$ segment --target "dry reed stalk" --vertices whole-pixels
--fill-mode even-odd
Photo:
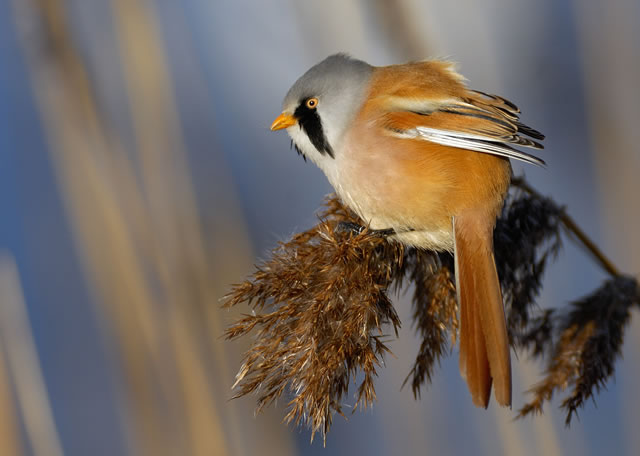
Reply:
[[[126,162],[124,156],[111,160],[114,147],[110,148],[108,139],[95,104],[94,94],[83,63],[77,55],[66,21],[66,9],[58,2],[34,1],[27,8],[18,1],[17,13],[26,21],[39,26],[43,33],[39,40],[52,50],[52,59],[43,60],[32,42],[24,42],[35,90],[42,112],[42,116],[52,145],[53,159],[72,223],[76,240],[83,255],[84,268],[101,303],[100,311],[112,325],[117,338],[126,376],[126,385],[131,403],[132,422],[124,428],[134,428],[129,437],[134,439],[135,454],[163,454],[170,445],[167,432],[160,432],[163,413],[152,395],[150,385],[154,384],[154,374],[148,366],[161,357],[158,352],[151,292],[144,278],[143,268],[135,252],[135,244],[120,211],[120,193],[113,190],[114,174],[128,167],[119,165]],[[135,199],[137,195],[135,184],[121,171],[117,178],[120,185],[130,192],[130,198]]]
[[[11,381],[9,373],[9,367],[5,359],[4,350],[0,340],[0,454],[15,455],[23,454],[22,441],[19,431],[19,417],[14,399],[12,396],[13,392],[11,386]]]
[[[29,321],[16,265],[12,258],[0,250],[0,349],[6,357],[6,364],[0,366],[0,370],[5,366],[14,386],[16,399],[30,448],[35,456],[62,456],[63,452],[50,405],[47,390],[42,374],[39,360]],[[19,446],[18,433],[5,442],[0,443],[15,447]],[[17,413],[13,417],[14,425],[19,422]],[[18,452],[6,452],[7,455],[22,454]]]
[[[113,339],[122,367],[126,396],[121,407],[133,454],[173,455],[252,454],[252,443],[244,441],[235,408],[226,404],[226,352],[221,348],[219,314],[213,305],[221,294],[205,244],[194,199],[175,104],[160,35],[152,9],[146,2],[113,0],[112,7],[133,120],[136,148],[126,151],[98,104],[96,93],[100,90],[88,76],[87,63],[80,58],[65,16],[67,12],[61,2],[33,0],[28,4],[16,0],[16,12],[23,21],[37,23],[42,35],[23,40],[34,87],[52,147],[54,164],[85,270],[93,289],[106,336]],[[283,455],[291,452],[285,441],[273,440],[273,449]],[[40,51],[44,48],[50,53],[45,56]]]

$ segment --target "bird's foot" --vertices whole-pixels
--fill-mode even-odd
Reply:
[[[337,226],[336,229],[337,232],[346,232],[358,235],[365,231],[366,227],[353,222],[340,221]],[[376,229],[378,230],[371,229],[367,232],[373,236],[382,238],[397,234],[393,228],[388,228],[386,229]]]

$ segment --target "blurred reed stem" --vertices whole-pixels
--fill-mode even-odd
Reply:
[[[202,455],[253,454],[233,407],[226,403],[231,377],[226,354],[222,346],[218,299],[223,294],[208,257],[192,187],[171,80],[155,12],[148,2],[133,0],[112,0],[111,7],[135,138],[135,147],[127,151],[98,103],[97,88],[77,48],[66,18],[67,10],[64,2],[42,0],[14,1],[18,19],[29,30],[43,31],[41,36],[24,36],[23,42],[35,92],[51,144],[53,162],[84,267],[93,289],[106,338],[113,339],[124,376],[123,431],[129,437],[131,454],[147,455]],[[249,251],[238,247],[231,259],[219,258],[230,271],[247,261],[241,254]],[[287,455],[286,446],[273,441],[273,450]],[[234,245],[247,241],[230,238],[227,243]]]
[[[9,373],[9,368],[4,353],[2,344],[0,341],[0,454],[15,455],[23,454],[22,443],[18,429],[18,415],[12,395],[11,383]]]
[[[190,443],[190,454],[207,454],[218,445],[226,446],[222,423],[216,411],[216,399],[211,393],[211,379],[207,378],[206,367],[211,354],[204,344],[208,332],[220,333],[222,329],[216,319],[203,318],[203,307],[215,302],[215,291],[209,287],[210,268],[203,254],[205,250],[193,194],[173,92],[156,19],[145,3],[137,0],[112,0],[112,8],[114,21],[125,78],[136,143],[135,152],[140,161],[142,180],[142,190],[149,207],[149,215],[156,239],[154,252],[159,253],[150,264],[163,286],[166,298],[171,303],[168,332],[175,345],[178,378],[175,379],[182,394],[182,404],[174,409],[185,411],[184,419],[190,422],[184,437]],[[222,375],[231,376],[225,369],[225,355],[218,343],[213,345]],[[211,407],[202,407],[203,402]]]
[[[20,436],[17,432],[18,415],[22,417],[26,436],[33,455],[38,456],[62,456],[63,452],[54,421],[29,321],[16,266],[12,258],[0,251],[0,404],[2,408],[0,423],[0,448],[3,455],[20,455]],[[10,398],[5,396],[9,391],[9,376],[12,381],[20,414],[12,413],[14,409]]]

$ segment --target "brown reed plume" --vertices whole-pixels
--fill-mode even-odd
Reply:
[[[226,338],[233,339],[255,330],[254,341],[237,375],[235,397],[257,393],[259,411],[286,392],[293,395],[285,422],[306,423],[314,433],[321,430],[325,440],[335,411],[343,415],[343,403],[349,385],[360,370],[365,375],[357,391],[355,407],[371,405],[376,396],[373,379],[383,356],[389,350],[384,341],[385,324],[397,332],[400,322],[388,296],[388,291],[396,291],[408,284],[413,284],[413,317],[415,328],[422,340],[415,363],[405,381],[410,382],[414,396],[419,397],[422,385],[431,380],[436,365],[455,343],[458,326],[452,255],[404,247],[389,241],[378,232],[369,229],[334,196],[329,198],[318,225],[280,244],[248,280],[234,287],[225,304],[228,308],[247,301],[254,311],[226,330]],[[586,236],[560,206],[539,194],[521,178],[516,178],[494,233],[495,254],[505,302],[511,344],[514,349],[527,351],[534,357],[550,356],[544,380],[532,390],[535,398],[520,411],[519,416],[541,411],[543,403],[550,400],[554,392],[571,387],[570,396],[561,404],[567,413],[567,424],[586,400],[594,396],[613,373],[615,360],[620,353],[624,327],[629,322],[631,306],[640,304],[640,288],[636,279],[620,275],[612,264]],[[563,228],[583,244],[612,278],[590,296],[576,301],[568,311],[553,309],[541,310],[536,304],[546,266],[561,250]]]
[[[313,434],[319,430],[326,436],[334,412],[343,414],[342,401],[352,379],[359,370],[365,375],[358,389],[356,407],[370,405],[376,397],[373,382],[383,354],[389,351],[384,340],[384,325],[389,323],[397,333],[400,321],[386,293],[394,278],[395,266],[402,262],[403,246],[389,242],[366,229],[358,234],[338,228],[339,221],[354,222],[358,220],[335,200],[331,199],[317,226],[294,237],[274,250],[272,258],[259,268],[249,280],[235,287],[225,306],[232,306],[243,301],[249,302],[255,311],[266,311],[247,315],[226,331],[227,338],[235,338],[256,329],[255,342],[247,354],[237,376],[238,397],[254,391],[259,394],[258,411],[283,394],[287,386],[295,392],[286,421],[304,422],[310,426]]]

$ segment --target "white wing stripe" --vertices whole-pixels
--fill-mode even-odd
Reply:
[[[486,136],[477,135],[449,130],[441,130],[420,126],[413,129],[406,130],[399,132],[393,132],[396,136],[404,138],[421,139],[427,140],[441,145],[465,149],[481,152],[514,159],[541,166],[545,165],[544,161],[534,156],[517,150],[501,142],[493,141]]]

